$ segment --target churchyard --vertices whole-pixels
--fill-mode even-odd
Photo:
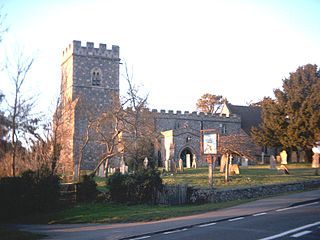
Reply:
[[[213,182],[214,188],[222,189],[229,188],[234,188],[252,186],[273,184],[295,182],[299,182],[309,180],[319,179],[320,177],[315,175],[315,169],[311,167],[311,163],[292,163],[287,165],[290,174],[288,175],[276,169],[270,169],[270,165],[257,165],[245,167],[240,167],[240,174],[231,174],[228,182],[225,182],[224,173],[219,173],[219,166],[214,169]],[[190,168],[183,171],[183,172],[163,174],[163,182],[170,185],[177,184],[186,184],[197,187],[208,187],[208,167],[202,167],[195,169]]]
[[[283,183],[298,182],[310,180],[320,179],[320,177],[315,175],[315,169],[311,167],[311,163],[292,163],[287,165],[290,174],[288,175],[276,169],[270,169],[270,165],[250,165],[247,167],[240,167],[240,174],[230,174],[229,181],[225,183],[225,174],[219,172],[219,167],[215,167],[213,178],[213,187],[218,189],[237,188],[252,186],[274,184]],[[208,167],[200,167],[198,168],[184,168],[184,172],[166,172],[161,168],[158,170],[162,171],[162,179],[164,184],[171,185],[186,185],[194,187],[199,187],[208,188]],[[96,177],[96,180],[99,190],[104,191],[106,190],[106,183],[105,178]]]

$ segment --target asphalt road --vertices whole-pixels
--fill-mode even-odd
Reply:
[[[48,239],[106,240],[111,239],[133,239],[137,240],[146,239],[193,239],[197,240],[204,239],[235,239],[239,240],[244,239],[294,239],[293,236],[297,236],[297,239],[320,239],[319,231],[320,229],[320,189],[318,190],[267,198],[221,210],[190,216],[169,219],[160,221],[141,223],[109,224],[66,224],[44,225],[18,225],[12,226],[22,230],[44,234],[48,235]]]
[[[243,216],[221,221],[214,221],[209,223],[197,225],[189,228],[183,228],[152,235],[141,236],[133,239],[150,239],[154,240],[159,239],[163,240],[167,239],[174,240],[181,240],[224,239],[235,239],[239,240],[262,239],[266,240],[277,239],[320,239],[320,204],[319,201],[287,208],[283,208],[266,212],[262,212],[246,216]]]

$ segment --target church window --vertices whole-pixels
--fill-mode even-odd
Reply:
[[[226,135],[227,133],[227,128],[226,124],[221,124],[221,133],[222,135]]]
[[[97,68],[94,68],[91,73],[91,80],[92,86],[100,86],[101,84],[101,70]]]

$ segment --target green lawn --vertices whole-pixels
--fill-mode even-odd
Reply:
[[[215,203],[199,205],[170,206],[136,205],[128,205],[108,203],[83,204],[54,213],[43,215],[34,215],[17,220],[17,222],[30,223],[47,223],[51,224],[58,223],[114,223],[125,222],[148,221],[157,220],[206,212],[228,207],[255,200],[251,199],[252,200],[233,201],[222,203]],[[215,168],[214,183],[214,188],[230,188],[268,184],[303,181],[305,180],[320,179],[320,176],[315,176],[315,170],[311,168],[310,164],[288,164],[290,175],[285,175],[280,173],[276,170],[270,170],[268,166],[250,166],[247,168],[240,168],[241,175],[233,175],[228,183],[224,183],[224,175],[219,173],[219,169]],[[208,187],[208,169],[204,167],[196,169],[187,169],[182,173],[172,174],[170,173],[163,176],[164,183],[169,184],[186,184],[193,186]],[[96,178],[99,189],[106,191],[105,178]]]
[[[315,170],[311,168],[311,164],[297,164],[291,164],[287,165],[290,173],[289,175],[282,174],[276,170],[271,170],[269,165],[264,165],[250,166],[245,168],[240,167],[240,175],[230,175],[230,181],[226,183],[224,180],[224,174],[219,172],[219,168],[216,168],[214,172],[214,187],[219,189],[228,188],[251,186],[271,184],[294,182],[317,179],[320,179],[320,176],[315,176]],[[208,186],[208,168],[203,167],[196,169],[185,169],[185,171],[181,173],[167,174],[163,176],[163,182],[166,184],[188,184],[189,186],[206,187]]]

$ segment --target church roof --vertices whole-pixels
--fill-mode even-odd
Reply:
[[[228,108],[230,112],[230,113],[239,115],[241,118],[241,128],[248,134],[250,134],[251,130],[252,127],[257,126],[262,122],[261,115],[261,109],[260,107],[252,106],[240,106],[236,105],[228,104]]]

